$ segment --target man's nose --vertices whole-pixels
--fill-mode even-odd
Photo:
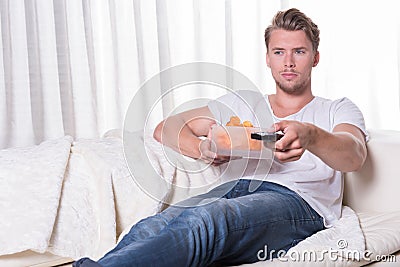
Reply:
[[[296,66],[292,55],[287,55],[285,58],[285,59],[284,63],[286,68],[294,68]]]

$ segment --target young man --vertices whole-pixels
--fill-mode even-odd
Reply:
[[[287,250],[298,242],[334,223],[341,216],[342,186],[342,172],[353,171],[361,167],[366,157],[366,132],[362,114],[352,102],[345,98],[333,101],[313,96],[311,89],[311,70],[319,63],[319,30],[312,21],[297,9],[276,13],[271,26],[265,30],[265,40],[267,48],[266,63],[270,68],[276,83],[276,94],[265,96],[265,101],[275,120],[275,131],[284,131],[284,137],[275,143],[275,158],[266,177],[255,190],[249,190],[251,170],[246,170],[247,176],[237,181],[225,183],[205,194],[191,199],[193,203],[220,195],[224,195],[207,204],[187,208],[171,207],[161,213],[143,220],[133,227],[117,246],[96,263],[88,259],[81,259],[73,266],[142,266],[208,266],[212,264],[234,265],[255,262],[259,251],[267,247],[269,251]],[[227,122],[230,115],[217,111],[221,103],[236,111],[240,109],[234,100],[237,95],[232,93],[210,102],[208,106],[191,110],[169,117],[158,125],[154,133],[157,140],[192,158],[202,159],[215,165],[225,164],[230,158],[217,155],[210,150],[210,140],[198,137],[208,136],[211,126],[217,122]],[[250,116],[247,111],[238,111],[243,121]]]

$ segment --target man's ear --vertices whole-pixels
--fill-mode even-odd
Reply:
[[[268,52],[267,50],[266,55],[266,63],[269,68],[270,68],[270,64]]]
[[[314,58],[313,67],[317,66],[319,62],[320,56],[319,51],[317,51],[314,56]]]

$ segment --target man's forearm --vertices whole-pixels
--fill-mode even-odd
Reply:
[[[306,148],[306,149],[317,156],[329,166],[334,169],[346,172],[355,171],[361,168],[366,158],[367,153],[365,143],[362,141],[364,137],[360,130],[358,130],[355,126],[347,125],[341,125],[335,129],[333,133],[328,132],[311,124],[307,124],[310,130],[310,141]]]
[[[201,140],[195,135],[193,133],[183,120],[177,116],[172,116],[174,117],[170,117],[158,124],[154,132],[154,138],[159,142],[169,147],[182,154],[196,159],[200,157],[199,147]]]
[[[201,157],[200,147],[201,139],[198,137],[207,136],[211,127],[215,122],[213,115],[210,111],[207,106],[201,107],[186,111],[169,117],[160,123],[159,123],[154,132],[155,139],[165,145],[170,147],[175,150],[184,155],[197,159]]]

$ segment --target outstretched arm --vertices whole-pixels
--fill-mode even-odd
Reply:
[[[303,123],[295,121],[282,121],[275,124],[275,128],[284,132],[285,136],[280,140],[276,142],[276,148],[275,157],[282,162],[294,161],[299,159],[306,149],[320,158],[324,162],[333,169],[345,172],[355,171],[362,167],[367,155],[365,137],[360,129],[353,125],[344,123],[336,126],[332,133],[326,131],[310,123]]]

